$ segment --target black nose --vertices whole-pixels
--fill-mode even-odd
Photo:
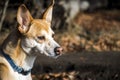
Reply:
[[[57,55],[61,55],[63,51],[63,48],[60,47],[56,47],[54,50],[55,54]]]

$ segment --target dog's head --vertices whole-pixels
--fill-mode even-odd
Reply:
[[[17,20],[19,24],[19,25],[18,29],[23,36],[22,37],[21,42],[21,46],[22,48],[27,54],[42,53],[48,56],[55,57],[56,57],[62,53],[62,49],[59,44],[55,41],[53,37],[54,33],[52,29],[51,28],[52,12],[53,8],[54,0],[53,0],[52,4],[50,6],[44,13],[42,19],[33,19],[30,13],[26,7],[25,5],[21,5],[18,10],[17,16]]]

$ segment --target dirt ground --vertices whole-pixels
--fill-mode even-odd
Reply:
[[[120,61],[119,63],[120,57],[120,52],[77,52],[79,53],[75,53],[67,54],[63,55],[57,59],[54,59],[44,56],[43,55],[38,57],[36,61],[34,66],[33,71],[32,73],[35,75],[31,76],[35,79],[33,80],[120,80]]]
[[[81,13],[76,17],[75,22],[76,24],[72,26],[69,32],[65,32],[65,35],[61,35],[60,37],[62,38],[58,38],[58,39],[62,45],[65,49],[67,51],[83,51],[81,50],[90,51],[120,51],[120,35],[119,37],[120,31],[120,14],[119,16],[120,11],[116,10],[111,10],[113,11],[100,11],[92,13]]]

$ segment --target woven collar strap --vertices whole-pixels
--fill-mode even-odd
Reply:
[[[31,71],[31,69],[27,70],[25,70],[21,67],[17,66],[8,54],[7,54],[2,51],[1,54],[2,52],[2,54],[9,63],[15,72],[19,72],[17,73],[24,75],[28,75]]]

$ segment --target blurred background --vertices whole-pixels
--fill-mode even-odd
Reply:
[[[37,59],[35,63],[35,67],[33,69],[33,74],[32,76],[34,80],[87,80],[120,80],[120,67],[119,69],[120,64],[119,60],[120,56],[120,35],[119,37],[120,31],[120,0],[55,0],[55,3],[53,13],[52,28],[55,32],[55,38],[64,49],[64,55],[57,59],[53,59],[46,57],[42,54],[41,57]],[[25,4],[30,11],[34,19],[35,18],[41,18],[43,13],[50,4],[52,0],[0,0],[0,44],[2,43],[7,36],[14,28],[18,26],[18,24],[16,18],[17,11],[18,7],[22,4]]]

